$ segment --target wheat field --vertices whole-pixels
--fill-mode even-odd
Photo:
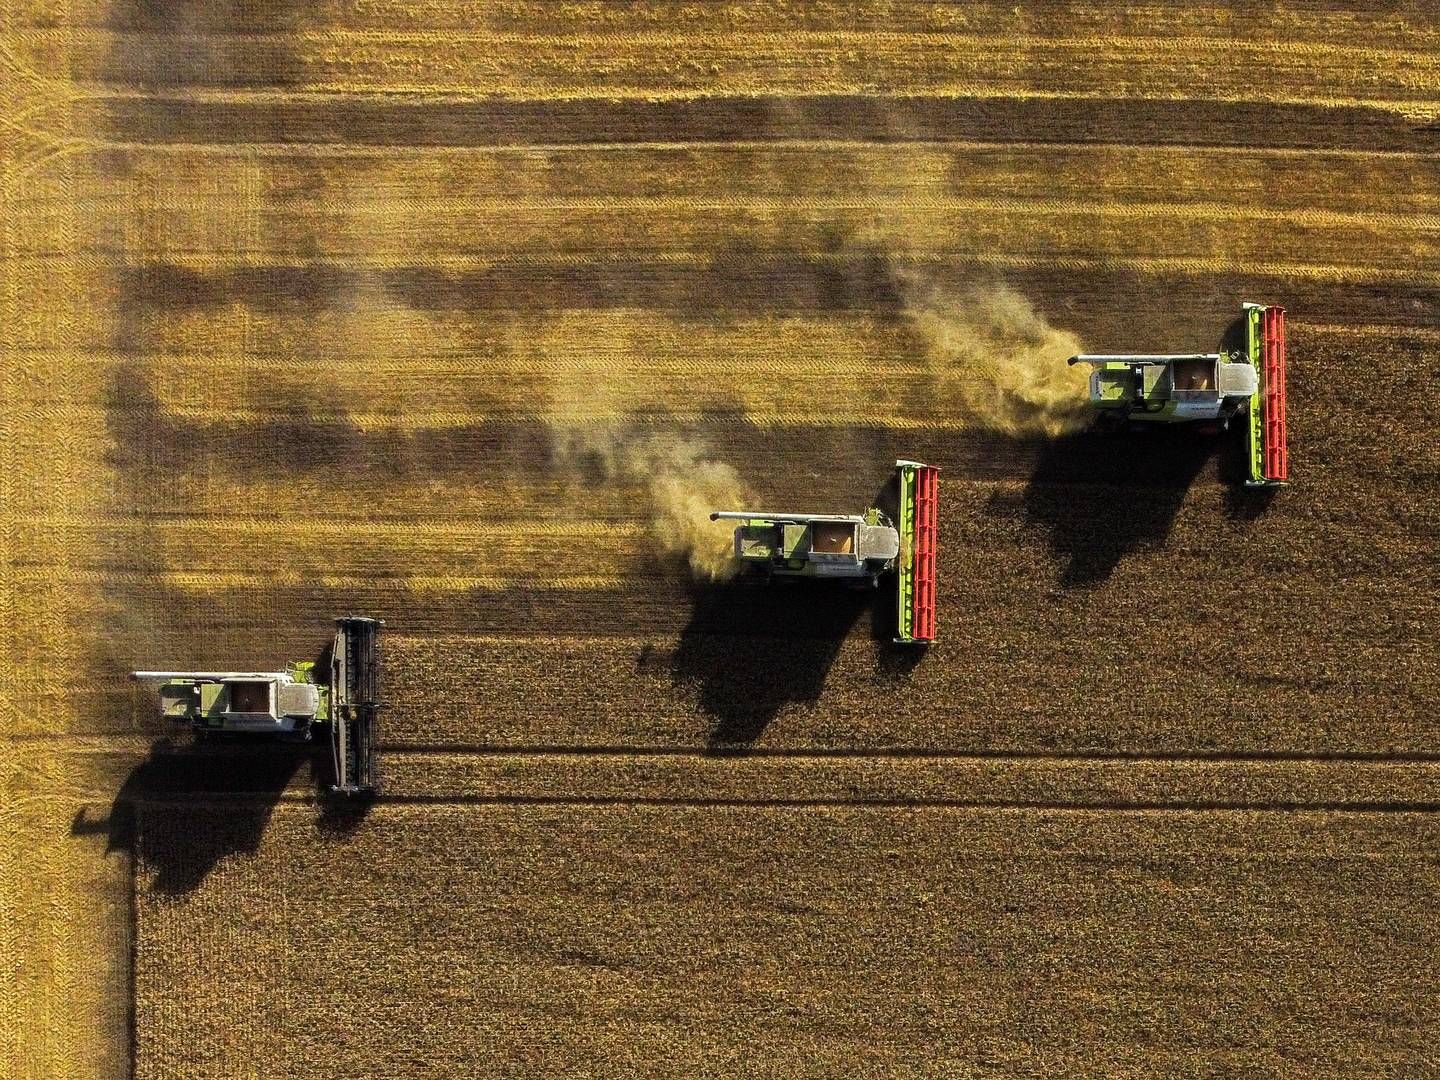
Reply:
[[[0,777],[0,1074],[18,1077],[404,1075],[1423,1075],[1436,1068],[1435,964],[1440,461],[1432,401],[1440,369],[1440,23],[1430,3],[788,3],[460,3],[456,0],[21,0],[0,10],[0,314]],[[317,653],[335,614],[388,620],[381,801],[362,813],[328,807],[303,753],[191,750],[125,675],[135,667],[268,667]],[[885,608],[852,594],[766,593],[694,578],[713,536],[676,520],[713,501],[842,513],[867,507],[898,456],[941,466],[940,641],[920,659],[889,647]],[[1073,429],[1062,368],[1068,350],[1210,351],[1245,299],[1289,309],[1292,487],[1265,501],[1236,491],[1233,452],[1187,433],[1119,444]],[[1024,416],[984,381],[1020,353],[1034,363]]]

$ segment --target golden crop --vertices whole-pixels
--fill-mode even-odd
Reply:
[[[0,635],[0,1076],[165,1076],[382,1074],[755,1074],[1146,1074],[1207,1068],[1312,1074],[1421,1070],[1433,1055],[1437,662],[1435,359],[1440,343],[1440,23],[1425,5],[1086,4],[305,2],[83,0],[58,8],[19,2],[0,19]],[[216,759],[160,748],[152,700],[124,677],[141,665],[267,666],[314,655],[334,614],[390,620],[383,769],[392,793],[363,818],[323,810],[302,758],[264,753]],[[1226,455],[1187,437],[1104,444],[1074,432],[1065,352],[1214,349],[1243,299],[1289,308],[1293,486],[1265,506],[1237,494]],[[759,594],[710,583],[727,538],[703,517],[716,503],[843,512],[870,506],[896,456],[942,465],[940,642],[917,664],[889,649],[888,596]]]

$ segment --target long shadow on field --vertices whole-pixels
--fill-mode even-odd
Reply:
[[[112,446],[108,459],[126,479],[131,502],[152,512],[176,509],[164,502],[174,477],[224,474],[246,479],[284,474],[320,477],[337,485],[461,474],[476,475],[500,453],[531,461],[545,461],[550,452],[547,432],[539,422],[509,422],[486,418],[464,426],[363,431],[342,405],[318,410],[304,387],[275,381],[253,399],[235,403],[244,409],[258,404],[267,413],[264,417],[181,419],[160,400],[153,377],[140,364],[123,364],[112,375],[105,405]],[[483,409],[485,402],[472,398],[468,406]]]
[[[1046,446],[1023,494],[1023,517],[1047,530],[1051,551],[1067,560],[1060,580],[1066,588],[1084,588],[1104,582],[1127,555],[1140,548],[1165,542],[1190,486],[1217,450],[1217,439],[1230,439],[1234,431],[1217,437],[1182,425],[1138,432],[1106,433],[1088,431],[1054,440]]]
[[[91,822],[82,810],[71,824],[71,835],[106,835],[108,850],[133,850],[143,871],[153,875],[153,887],[161,893],[182,894],[197,888],[220,860],[230,855],[255,851],[278,800],[304,763],[311,759],[312,747],[302,744],[249,743],[177,744],[166,738],[156,743],[147,759],[131,772],[113,801],[107,818]]]
[[[105,59],[105,80],[125,86],[153,89],[191,86],[254,87],[267,88],[291,85],[304,76],[304,64],[288,34],[264,32],[297,27],[317,5],[311,0],[168,0],[112,0],[105,17],[106,26],[121,32]],[[171,109],[179,109],[179,103],[167,103]]]
[[[1233,521],[1244,523],[1252,522],[1264,516],[1274,501],[1278,489],[1273,487],[1247,488],[1244,483],[1249,475],[1249,463],[1246,457],[1246,443],[1241,437],[1227,437],[1223,440],[1219,460],[1219,473],[1227,488],[1226,499],[1227,516]]]
[[[673,677],[678,684],[698,684],[701,707],[715,722],[707,743],[713,749],[742,748],[755,742],[778,713],[788,704],[816,701],[845,637],[875,599],[874,590],[854,590],[831,582],[778,581],[768,584],[746,581],[694,587],[694,611],[672,660]]]
[[[715,721],[707,743],[712,751],[740,750],[753,744],[785,705],[816,701],[843,642],[867,611],[871,613],[871,632],[881,644],[881,669],[889,677],[900,677],[911,668],[919,652],[910,649],[903,657],[888,654],[894,633],[896,599],[893,575],[887,575],[878,589],[855,588],[841,582],[777,578],[770,582],[744,577],[726,583],[692,586],[693,611],[673,658],[672,673],[677,684],[699,684],[701,707]],[[898,500],[897,481],[892,475],[869,503],[894,517]]]

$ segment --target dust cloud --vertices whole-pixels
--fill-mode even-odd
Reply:
[[[904,316],[919,340],[938,407],[957,411],[984,428],[1012,436],[1057,436],[1078,430],[1088,421],[1088,367],[1070,367],[1065,360],[1085,350],[1075,334],[1052,327],[1024,296],[1005,284],[974,284],[961,288],[940,286],[914,270],[895,271]]]
[[[695,579],[718,582],[732,577],[739,567],[733,555],[733,523],[710,521],[711,511],[744,508],[750,494],[734,467],[716,459],[702,440],[684,434],[647,432],[616,420],[582,420],[560,408],[547,418],[554,434],[561,462],[604,480],[644,485],[648,495],[652,537],[659,555],[683,561]]]

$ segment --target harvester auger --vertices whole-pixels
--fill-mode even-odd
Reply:
[[[1276,487],[1288,483],[1285,311],[1280,307],[1244,303],[1244,351],[1212,354],[1151,355],[1083,354],[1069,358],[1069,364],[1091,363],[1090,404],[1112,424],[1211,421],[1228,428],[1230,420],[1246,412],[1247,487]]]
[[[326,682],[318,682],[315,662],[295,662],[278,672],[193,671],[135,671],[132,676],[141,680],[164,680],[159,690],[162,716],[177,722],[188,722],[198,735],[236,734],[307,743],[319,728],[328,729],[333,762],[333,790],[349,795],[373,792],[379,788],[375,759],[376,722],[379,705],[381,620],[354,616],[338,618]]]
[[[884,573],[897,572],[897,643],[927,644],[935,640],[938,472],[935,467],[903,459],[895,464],[899,486],[898,525],[875,506],[858,515],[721,511],[710,514],[711,519],[739,521],[734,534],[735,556],[743,565],[767,576],[837,579],[876,586]]]

